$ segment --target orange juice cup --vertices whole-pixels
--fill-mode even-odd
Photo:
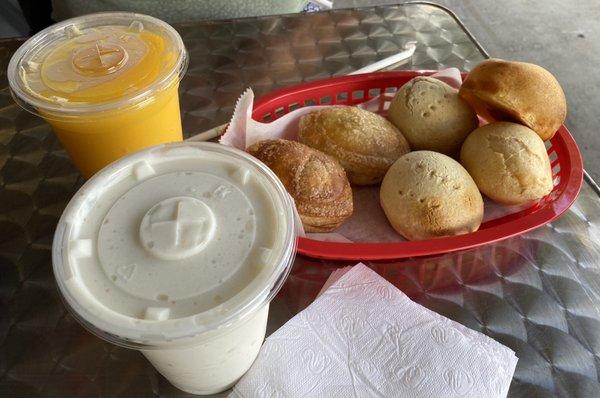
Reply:
[[[178,93],[179,82],[187,67],[187,54],[180,36],[169,24],[152,17],[134,13],[113,12],[88,15],[64,21],[40,32],[23,44],[12,57],[8,69],[8,80],[14,98],[24,109],[45,118],[83,176],[88,178],[108,164],[129,153],[157,144],[183,140]]]

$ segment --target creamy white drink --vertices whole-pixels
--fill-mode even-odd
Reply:
[[[65,210],[57,228],[53,248],[53,262],[56,279],[67,305],[75,317],[97,335],[116,344],[139,349],[167,379],[180,389],[197,394],[210,394],[228,389],[251,366],[264,339],[269,303],[287,275],[294,256],[295,231],[293,205],[283,186],[271,171],[244,152],[212,143],[181,143],[158,146],[137,153],[112,164],[88,181],[73,198]]]

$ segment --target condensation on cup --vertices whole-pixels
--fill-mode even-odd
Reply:
[[[292,201],[277,177],[261,163],[242,151],[211,143],[178,143],[162,145],[140,151],[108,166],[83,185],[67,206],[59,222],[53,244],[53,267],[59,289],[70,312],[86,327],[98,336],[114,344],[140,350],[163,376],[178,388],[192,394],[213,394],[230,388],[249,368],[256,357],[265,336],[269,304],[289,273],[294,258],[297,226]]]

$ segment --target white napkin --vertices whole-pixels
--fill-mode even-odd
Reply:
[[[310,305],[267,339],[252,367],[235,387],[229,397],[506,397],[518,358],[511,350],[490,338],[431,311],[413,302],[403,293],[363,264],[358,264],[335,282]]]

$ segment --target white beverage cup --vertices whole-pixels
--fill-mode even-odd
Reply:
[[[263,164],[244,152],[217,144],[188,142],[161,145],[140,151],[106,167],[83,185],[67,206],[58,224],[53,243],[53,266],[57,283],[66,305],[75,318],[94,334],[114,344],[140,350],[163,376],[179,389],[195,394],[214,394],[230,388],[249,368],[258,354],[265,335],[269,303],[281,287],[289,272],[294,259],[297,224],[292,200],[277,177]]]

